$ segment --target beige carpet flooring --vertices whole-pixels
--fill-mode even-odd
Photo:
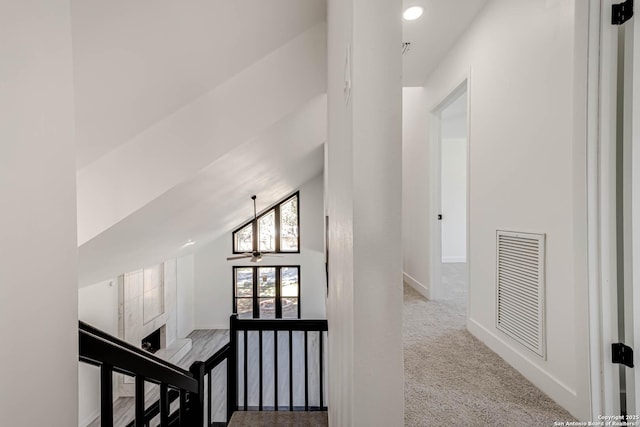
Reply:
[[[230,422],[229,427],[270,427],[274,426],[279,427],[324,427],[328,426],[328,416],[326,411],[320,412],[264,412],[250,411],[244,412],[240,411],[234,413]]]
[[[446,299],[440,302],[428,301],[409,286],[405,286],[403,320],[405,371],[405,426],[553,426],[555,421],[576,421],[571,415],[556,404],[498,356],[467,332],[465,327],[466,295],[464,280],[464,264],[445,266],[443,280],[448,288]]]

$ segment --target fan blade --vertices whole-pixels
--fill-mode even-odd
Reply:
[[[284,257],[281,255],[272,254],[268,253],[264,253],[266,254],[263,254],[263,256],[272,257]]]
[[[234,260],[248,258],[250,258],[254,255],[250,254],[243,254],[243,255],[228,257],[227,260]]]

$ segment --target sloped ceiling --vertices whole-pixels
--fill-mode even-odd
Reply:
[[[250,195],[257,194],[259,210],[289,194],[323,170],[323,144],[326,140],[326,0],[110,0],[72,0],[72,24],[76,114],[79,259],[79,286],[83,286],[195,250],[249,218],[251,211]],[[416,0],[425,7],[425,18],[405,24],[405,40],[412,42],[412,49],[404,57],[404,85],[420,85],[484,4],[486,0]],[[195,245],[184,248],[186,241],[195,241]]]
[[[295,112],[276,123],[258,137],[239,145],[214,161],[191,180],[184,181],[80,247],[79,254],[79,281],[81,286],[95,283],[106,278],[175,256],[194,251],[249,219],[253,213],[251,194],[258,194],[258,210],[270,206],[322,172],[324,158],[323,143],[326,139],[326,95],[320,95]],[[183,249],[183,245],[191,239],[196,244]]]
[[[72,0],[72,29],[74,60],[75,98],[78,149],[77,164],[83,167],[144,131],[155,123],[187,105],[303,32],[326,20],[326,4],[324,0],[293,1],[289,0],[192,0],[186,1],[164,0]]]
[[[83,286],[196,249],[249,217],[251,194],[257,194],[266,207],[323,171],[323,144],[326,139],[326,4],[324,0],[194,0],[179,2],[172,0],[105,1],[101,0],[72,0],[72,12],[76,109],[79,261],[79,286]],[[181,249],[188,240],[197,242],[186,250]]]

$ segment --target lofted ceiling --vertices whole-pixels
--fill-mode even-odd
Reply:
[[[72,0],[72,14],[77,150],[79,285],[86,286],[119,274],[195,250],[232,229],[251,215],[250,195],[258,194],[259,208],[268,206],[322,172],[326,137],[326,0],[193,0],[178,2],[171,0]],[[411,49],[403,58],[405,86],[420,85],[481,8],[485,0],[419,0],[410,3],[424,5],[426,15],[414,22],[404,22],[405,41],[413,43]],[[184,247],[189,240],[196,245]]]
[[[75,99],[78,152],[77,164],[83,167],[132,138],[168,115],[187,105],[306,30],[326,20],[325,0],[294,1],[290,0],[192,0],[186,1],[164,0],[72,0],[72,31],[74,58]]]

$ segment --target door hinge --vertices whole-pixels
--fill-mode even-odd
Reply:
[[[632,368],[634,367],[633,360],[633,349],[630,347],[622,343],[613,343],[612,346],[612,363],[617,363],[622,364],[628,367]]]
[[[612,5],[612,25],[621,25],[628,21],[633,16],[634,12],[634,0],[627,0],[621,3]]]

